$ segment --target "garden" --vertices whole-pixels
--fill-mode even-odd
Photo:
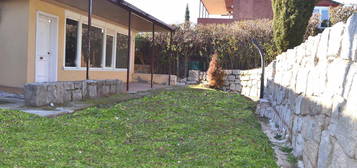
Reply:
[[[45,118],[17,111],[0,110],[0,167],[149,167],[267,167],[271,168],[276,167],[274,152],[268,139],[262,131],[259,122],[254,114],[255,103],[240,95],[199,87],[191,87],[189,88],[176,88],[172,90],[162,90],[154,94],[145,97],[127,100],[105,108],[91,108],[71,114],[53,118]]]

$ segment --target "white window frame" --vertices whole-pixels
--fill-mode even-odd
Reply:
[[[105,56],[103,57],[104,63],[103,67],[107,69],[111,69],[115,68],[115,61],[114,63],[116,48],[115,31],[112,30],[107,28],[105,31],[106,31],[105,40],[105,48],[104,52],[105,52],[104,54]],[[113,38],[112,51],[112,58],[111,65],[112,66],[108,67],[105,65],[106,63],[106,53],[107,49],[106,42],[107,36],[111,36]]]
[[[63,69],[66,70],[70,70],[85,71],[86,69],[85,67],[81,67],[82,45],[82,28],[83,24],[87,24],[88,17],[68,10],[65,11],[64,35],[64,46]],[[100,68],[96,67],[96,68],[92,67],[91,66],[90,71],[127,71],[127,69],[125,68],[116,68],[116,54],[117,33],[124,34],[122,35],[126,35],[128,34],[128,30],[124,28],[93,18],[92,21],[92,26],[99,28],[101,28],[103,32],[103,39],[102,60],[102,64]],[[74,20],[78,22],[77,48],[76,57],[76,67],[67,67],[65,66],[66,50],[66,25],[67,19],[69,19]],[[112,62],[112,66],[110,67],[106,67],[105,63],[106,55],[106,39],[107,35],[109,35],[113,37],[113,43]]]

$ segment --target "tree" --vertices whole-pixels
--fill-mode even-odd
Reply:
[[[273,10],[274,16],[273,21],[274,41],[279,53],[284,52],[288,49],[292,48],[299,45],[303,42],[304,36],[309,20],[312,15],[316,0],[272,0]]]
[[[190,13],[188,3],[186,6],[185,19],[185,23],[190,22]]]

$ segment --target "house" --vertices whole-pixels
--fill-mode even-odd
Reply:
[[[273,15],[272,4],[271,0],[200,0],[200,12],[198,20],[198,24],[225,24],[230,23],[236,21],[244,20],[261,19],[265,18],[272,19]],[[314,12],[321,14],[321,21],[328,19],[328,8],[331,6],[336,6],[340,4],[332,0],[320,0],[316,5]]]
[[[140,32],[172,32],[173,28],[154,17],[123,0],[0,0],[0,86],[23,88],[26,83],[39,82],[72,81],[87,80],[118,79],[124,81],[131,81],[134,73],[135,41],[135,35]],[[88,38],[88,29],[90,29],[90,41]],[[86,59],[90,52],[90,59]]]

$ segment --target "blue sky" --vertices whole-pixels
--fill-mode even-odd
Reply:
[[[191,14],[190,12],[191,19],[189,19],[193,22],[196,22],[199,12],[199,0],[125,0],[128,2],[136,6],[150,14],[167,23],[172,24],[182,23],[184,20],[186,4],[188,4],[190,9]],[[357,3],[357,0],[336,0],[336,1],[348,3]]]

